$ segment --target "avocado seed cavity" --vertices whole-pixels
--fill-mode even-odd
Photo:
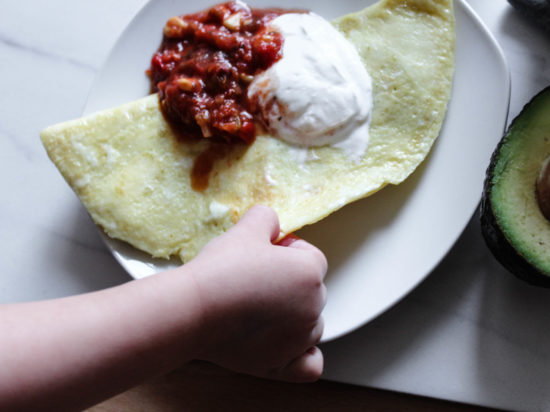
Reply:
[[[542,163],[536,182],[536,196],[539,208],[542,213],[549,222],[550,220],[550,156],[548,156]]]

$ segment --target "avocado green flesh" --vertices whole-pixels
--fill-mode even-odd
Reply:
[[[535,191],[536,180],[542,163],[550,154],[550,89],[546,89],[534,98],[514,121],[500,144],[494,160],[495,164],[492,171],[490,201],[495,220],[504,236],[517,253],[544,275],[550,276],[550,223],[543,215],[538,204]]]

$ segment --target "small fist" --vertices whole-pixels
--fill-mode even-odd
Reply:
[[[204,322],[203,349],[200,355],[201,359],[210,361],[233,370],[259,376],[297,382],[316,381],[321,375],[323,367],[322,353],[315,345],[320,341],[323,331],[323,321],[321,313],[326,301],[326,288],[323,282],[327,269],[327,262],[324,253],[304,240],[294,237],[286,238],[278,244],[273,244],[280,232],[277,215],[271,208],[264,206],[255,206],[248,211],[236,225],[224,234],[210,242],[195,259],[189,262],[200,298]]]

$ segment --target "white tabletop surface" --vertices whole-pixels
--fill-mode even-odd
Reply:
[[[0,273],[0,303],[59,297],[104,288],[131,280],[108,252],[88,215],[47,157],[38,137],[39,131],[47,125],[80,116],[94,77],[118,35],[145,0],[30,1],[0,0],[0,221],[0,253],[3,269]],[[497,263],[487,249],[480,234],[479,215],[475,213],[456,245],[423,283],[389,311],[357,331],[322,346],[326,354],[326,378],[335,380],[482,405],[518,410],[550,410],[550,290],[535,288],[516,280]],[[467,0],[499,42],[511,70],[512,90],[509,119],[513,119],[532,96],[550,83],[550,36],[517,14],[505,0]]]

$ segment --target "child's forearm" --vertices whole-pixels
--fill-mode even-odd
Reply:
[[[34,411],[41,404],[44,410],[80,409],[124,390],[148,378],[168,371],[178,364],[194,358],[200,343],[199,329],[200,307],[192,278],[188,277],[182,267],[179,273],[166,273],[99,292],[56,300],[0,306],[0,410],[24,409],[31,404]]]
[[[264,206],[252,207],[236,225],[204,247],[197,257],[181,268],[103,291],[51,301],[0,306],[0,410],[39,410],[54,411],[82,409],[156,375],[164,373],[191,359],[198,358],[244,373],[296,382],[310,382],[319,378],[323,368],[323,355],[316,345],[322,337],[323,323],[321,312],[327,295],[323,280],[328,264],[321,251],[303,240],[277,245],[272,243],[281,234],[277,217],[273,210]]]

